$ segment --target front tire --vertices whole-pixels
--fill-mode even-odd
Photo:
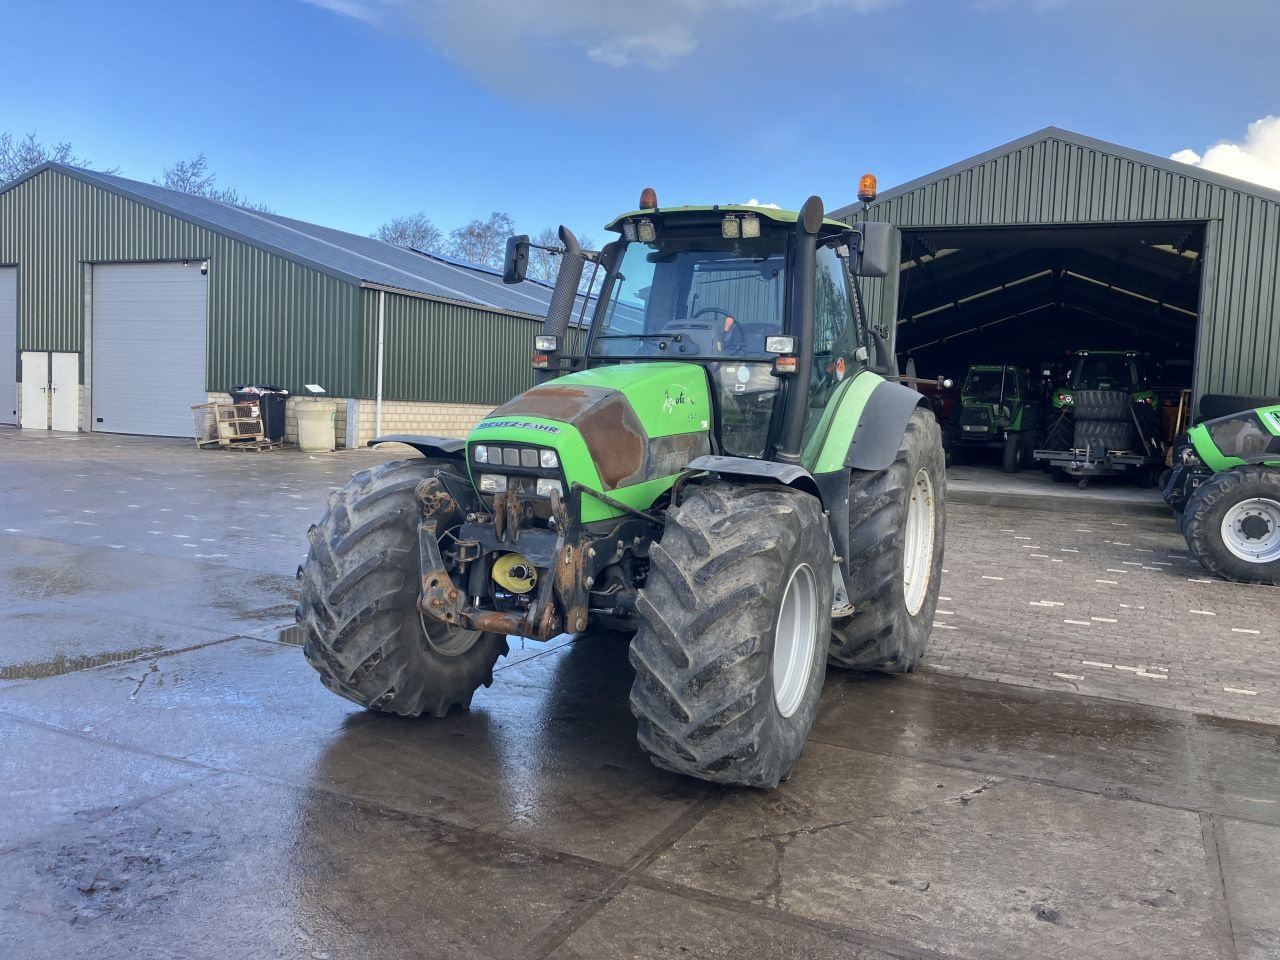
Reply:
[[[1252,465],[1234,468],[1215,475],[1202,483],[1188,500],[1182,519],[1182,527],[1191,555],[1213,574],[1228,580],[1247,583],[1280,584],[1280,469]]]
[[[901,673],[913,670],[925,653],[933,622],[941,576],[945,526],[945,473],[936,425],[924,411],[917,409],[910,419],[894,464],[882,472],[855,476],[850,485],[850,545],[848,593],[856,613],[833,624],[829,659],[834,665],[857,670]]]
[[[1011,474],[1019,472],[1022,466],[1025,449],[1025,444],[1022,440],[1022,434],[1011,432],[1006,432],[1003,443],[1002,464],[1003,471]]]
[[[354,475],[345,487],[331,495],[325,517],[308,531],[309,552],[301,571],[301,594],[296,617],[304,632],[304,654],[329,690],[372,710],[409,716],[426,713],[443,718],[453,706],[468,706],[477,687],[492,684],[492,670],[497,658],[508,652],[505,636],[463,630],[432,621],[428,625],[415,606],[420,588],[416,488],[422,481],[443,472],[453,472],[461,485],[468,482],[450,463],[415,459],[389,462]],[[441,530],[461,522],[461,517],[442,517]]]
[[[825,654],[832,599],[832,551],[820,502],[807,494],[777,486],[738,486],[718,483],[690,487],[680,507],[670,507],[661,540],[652,546],[648,578],[636,604],[642,621],[629,650],[636,673],[630,699],[641,747],[659,767],[715,782],[769,788],[788,777],[800,756],[815,716],[825,671]]]

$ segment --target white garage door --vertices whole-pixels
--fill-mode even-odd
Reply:
[[[17,425],[17,267],[2,267],[0,271],[0,424]]]
[[[192,405],[205,402],[206,280],[197,264],[155,263],[151,264],[101,265],[93,267],[91,384],[92,430],[103,432],[176,437],[193,435]]]

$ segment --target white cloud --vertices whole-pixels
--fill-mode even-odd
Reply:
[[[663,27],[634,35],[610,37],[602,43],[587,49],[587,56],[591,61],[614,68],[624,68],[637,64],[656,69],[661,69],[693,52],[697,46],[697,42],[686,26],[679,24],[670,24]]]
[[[399,5],[398,0],[303,0],[305,3],[373,25],[382,24],[389,13],[393,13]]]
[[[648,0],[644,3],[592,0],[325,0],[301,0],[346,17],[389,28],[405,24],[416,26],[428,41],[482,71],[511,73],[511,65],[555,62],[568,48],[578,61],[618,69],[640,66],[659,71],[686,59],[699,49],[702,40],[722,34],[726,24],[741,25],[738,21],[759,21],[766,32],[768,23],[818,16],[830,11],[861,15],[896,6],[906,0]]]
[[[756,207],[767,209],[782,209],[777,203],[763,203],[754,197],[742,203],[743,206]]]
[[[1280,117],[1269,115],[1248,125],[1243,142],[1222,141],[1208,148],[1202,155],[1191,149],[1183,149],[1171,155],[1170,159],[1275,189],[1280,190]]]

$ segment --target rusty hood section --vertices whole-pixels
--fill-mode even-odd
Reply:
[[[486,420],[522,416],[558,421],[575,427],[585,442],[606,491],[677,473],[690,459],[710,452],[708,397],[704,371],[686,364],[637,364],[599,368],[564,377],[535,387],[496,409]],[[675,406],[688,407],[692,415],[677,419],[669,417]]]

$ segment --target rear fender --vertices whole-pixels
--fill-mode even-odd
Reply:
[[[460,439],[429,436],[403,435],[382,435],[368,442],[368,446],[373,447],[383,443],[400,443],[412,447],[424,457],[430,459],[444,459],[465,462],[465,441]]]

